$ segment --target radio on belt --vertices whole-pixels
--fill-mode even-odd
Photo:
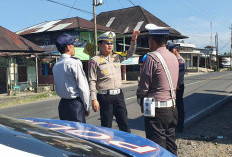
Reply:
[[[145,97],[143,102],[144,116],[151,117],[155,117],[155,102],[153,98],[151,98]]]

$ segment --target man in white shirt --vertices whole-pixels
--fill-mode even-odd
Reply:
[[[59,113],[60,120],[65,120],[81,122],[86,123],[85,116],[89,116],[90,102],[90,95],[88,82],[84,73],[81,61],[77,58],[72,58],[75,54],[74,46],[75,42],[71,36],[67,34],[62,34],[57,38],[56,45],[58,50],[61,54],[60,58],[53,68],[53,73],[56,91],[57,95],[61,98],[58,109]]]

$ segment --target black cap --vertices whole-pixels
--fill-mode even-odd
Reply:
[[[72,36],[68,35],[70,34],[63,33],[65,34],[60,35],[57,39],[56,43],[60,45],[70,45],[74,43],[75,41]]]
[[[173,44],[168,46],[169,51],[172,51],[174,48],[179,49],[180,49],[180,44]]]
[[[60,44],[58,45],[63,46],[71,45],[71,44],[75,46],[79,46],[80,44],[79,42],[78,44],[78,39],[74,40],[72,36],[66,33],[65,33],[61,35],[57,38],[56,44]]]

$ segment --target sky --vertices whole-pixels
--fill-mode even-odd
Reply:
[[[139,5],[170,26],[189,38],[184,40],[185,43],[195,44],[197,48],[203,48],[209,45],[215,45],[215,34],[218,33],[219,43],[219,51],[222,55],[225,52],[230,52],[231,35],[232,17],[232,0],[160,0],[103,0],[104,4],[96,7],[97,14],[108,11],[131,7]],[[8,29],[13,32],[16,32],[26,28],[43,22],[68,18],[73,17],[80,17],[89,20],[93,18],[93,8],[92,6],[93,0],[52,0],[78,9],[78,10],[68,8],[64,6],[53,3],[48,0],[1,0],[0,5],[0,26]],[[210,24],[212,21],[212,30]],[[212,40],[210,40],[210,36],[212,36]]]

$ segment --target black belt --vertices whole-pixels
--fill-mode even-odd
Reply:
[[[68,99],[66,98],[62,98],[60,99],[67,100],[76,100],[81,101],[81,98],[79,97],[75,97],[77,98],[72,98]]]

